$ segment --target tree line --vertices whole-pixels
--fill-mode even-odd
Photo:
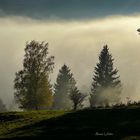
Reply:
[[[25,49],[25,53],[23,63],[23,69],[17,72],[14,82],[14,86],[15,92],[14,91],[15,98],[20,108],[27,110],[53,109],[64,109],[66,110],[71,109],[75,110],[83,107],[83,103],[87,95],[79,91],[78,87],[76,85],[76,81],[69,67],[65,63],[60,69],[54,86],[50,84],[50,75],[53,71],[54,65],[54,56],[48,56],[48,43],[42,42],[40,43],[34,40],[28,43],[27,42]],[[113,68],[113,62],[114,60],[109,52],[108,46],[106,44],[103,48],[99,56],[99,61],[96,65],[94,72],[93,79],[91,86],[91,93],[89,98],[90,106],[91,108],[97,106],[106,106],[110,103],[118,103],[119,99],[119,96],[121,92],[121,81],[119,80],[119,76],[117,76],[118,70]],[[6,110],[5,106],[1,99],[0,106],[0,110]]]
[[[53,86],[51,83],[50,75],[53,71],[55,63],[54,62],[54,56],[49,56],[48,47],[48,43],[44,42],[38,42],[34,40],[33,41],[26,43],[24,56],[23,63],[23,68],[17,72],[16,71],[14,82],[14,96],[16,101],[21,109],[28,110],[42,110],[46,109],[67,110],[74,109],[72,110],[80,109],[83,107],[85,99],[89,99],[90,107],[101,106],[118,103],[119,99],[119,96],[121,92],[121,81],[119,80],[118,71],[117,69],[114,69],[113,62],[114,60],[109,52],[109,49],[107,45],[104,46],[100,53],[99,57],[99,61],[96,65],[94,70],[93,79],[91,85],[91,92],[88,97],[87,93],[82,93],[78,88],[74,76],[69,67],[65,63],[60,69],[55,83]]]

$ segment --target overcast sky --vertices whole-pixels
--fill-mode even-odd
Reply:
[[[120,77],[123,84],[124,90],[122,96],[122,100],[129,96],[129,97],[135,100],[139,100],[140,98],[140,57],[140,37],[136,31],[138,27],[140,27],[140,0],[125,0],[121,1],[113,0],[27,0],[1,0],[0,3],[0,96],[7,105],[13,100],[13,81],[15,77],[14,73],[22,68],[22,63],[26,41],[35,40],[49,42],[49,49],[50,55],[55,55],[55,67],[54,72],[52,75],[52,83],[56,81],[56,76],[61,66],[65,63],[70,67],[77,81],[78,86],[82,91],[89,92],[91,84],[94,67],[98,61],[98,56],[103,46],[107,44],[115,60],[113,65],[118,68]]]
[[[139,13],[140,0],[121,0],[123,1],[117,0],[1,0],[0,2],[1,16],[7,16],[12,15],[29,17],[33,18],[46,19],[50,18],[51,19],[55,18],[72,19],[82,19],[97,18],[106,16],[111,15],[119,15],[117,14],[124,15],[136,13]]]

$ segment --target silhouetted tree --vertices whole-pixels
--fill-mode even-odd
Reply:
[[[77,110],[78,106],[80,108],[84,105],[82,104],[84,100],[87,95],[84,94],[80,92],[77,88],[78,87],[76,87],[72,89],[70,93],[70,98],[73,103],[73,110]]]
[[[6,106],[4,105],[2,100],[0,98],[0,112],[4,112],[7,111]]]
[[[69,96],[70,92],[73,87],[75,87],[76,82],[75,81],[73,77],[73,75],[70,71],[69,67],[64,64],[60,70],[59,71],[59,72],[56,82],[54,86],[54,106],[53,104],[54,109],[63,109],[68,110],[66,109],[71,109],[72,104],[70,99]]]
[[[109,52],[108,45],[104,46],[102,51],[101,52],[99,56],[99,63],[96,65],[94,73],[92,86],[91,91],[92,92],[90,96],[90,103],[91,107],[93,107],[97,105],[103,105],[105,106],[112,102],[113,103],[118,102],[119,98],[119,94],[121,93],[121,81],[119,80],[119,76],[117,76],[118,70],[113,68],[113,63],[114,59],[113,59],[111,54]]]
[[[53,59],[54,61],[54,57],[52,56],[48,57],[48,43],[40,42],[42,43],[40,43],[36,41],[32,41],[28,43],[27,42],[25,49],[25,53],[23,63],[23,69],[16,73],[16,77],[14,81],[14,83],[15,93],[14,93],[16,100],[20,105],[20,109],[21,108],[28,110],[32,110],[45,109],[52,106],[52,92],[51,85],[49,80],[49,76],[50,72],[52,72],[54,64]]]

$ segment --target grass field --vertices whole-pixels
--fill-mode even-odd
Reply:
[[[136,109],[98,109],[88,110],[88,109],[75,112],[53,111],[40,111],[22,112],[18,112],[0,113],[0,138],[35,138],[39,137],[60,138],[65,137],[70,138],[80,137],[84,138],[88,137],[108,139],[121,139],[125,140],[132,139],[140,139],[139,134],[140,136],[140,109],[138,108]]]

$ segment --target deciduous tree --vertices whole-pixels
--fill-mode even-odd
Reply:
[[[23,69],[17,72],[16,75],[14,82],[15,93],[14,93],[16,101],[20,104],[20,108],[22,108],[28,110],[32,110],[45,109],[51,107],[52,103],[52,91],[50,82],[49,78],[49,74],[52,72],[54,64],[54,56],[48,56],[48,43],[42,42],[40,43],[34,40],[26,44],[25,51],[25,53],[23,63]]]
[[[82,104],[85,99],[85,98],[87,95],[80,92],[77,87],[76,87],[72,89],[70,93],[70,98],[73,104],[73,110],[77,110],[77,108],[80,108],[84,105]]]

